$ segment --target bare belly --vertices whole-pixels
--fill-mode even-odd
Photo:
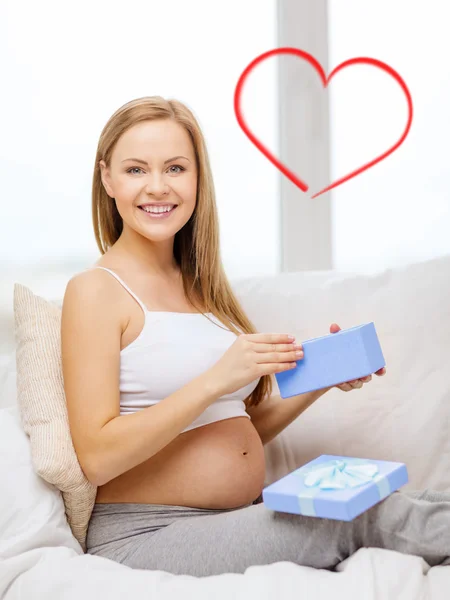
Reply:
[[[246,417],[237,417],[216,422],[182,433],[158,453],[145,462],[98,488],[96,503],[143,503],[173,505],[217,509],[238,507],[253,501],[261,494],[264,485],[265,471],[264,449],[260,438],[250,419]]]

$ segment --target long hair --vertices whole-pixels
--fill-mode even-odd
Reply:
[[[196,306],[195,297],[200,298],[202,305],[235,334],[257,333],[256,328],[246,315],[230,286],[224,271],[220,255],[219,226],[214,184],[205,139],[198,123],[190,109],[178,100],[173,99],[167,100],[159,96],[137,98],[125,104],[112,115],[101,132],[96,153],[92,190],[92,216],[96,241],[102,255],[118,240],[123,228],[123,221],[115,205],[104,188],[101,178],[100,163],[102,159],[109,168],[113,150],[121,135],[135,124],[145,121],[172,120],[184,127],[189,135],[193,145],[198,171],[196,206],[190,219],[174,237],[174,257],[181,270],[184,292],[191,305]],[[246,406],[257,406],[266,396],[271,396],[273,382],[270,375],[263,375],[254,390],[245,400]]]

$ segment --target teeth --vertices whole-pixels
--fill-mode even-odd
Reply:
[[[153,207],[145,206],[141,207],[147,212],[151,212],[158,213],[167,212],[173,208],[173,205],[169,206],[161,207]]]

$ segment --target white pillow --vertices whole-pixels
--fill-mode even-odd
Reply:
[[[29,440],[22,427],[18,407],[0,409],[0,480],[1,484],[0,503],[0,560],[10,558],[27,551],[48,546],[64,546],[73,549],[79,554],[83,554],[82,548],[73,535],[66,519],[64,503],[60,491],[54,486],[48,483],[35,473],[32,463]]]
[[[16,369],[16,354],[15,349],[8,353],[4,353],[0,354],[0,409],[12,407],[17,405]]]

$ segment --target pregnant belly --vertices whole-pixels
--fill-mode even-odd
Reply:
[[[261,494],[264,485],[265,471],[264,449],[260,438],[250,419],[246,417],[236,417],[209,424],[183,433],[150,459],[104,485],[98,488],[96,503],[126,502],[175,505],[214,509],[235,508],[251,502]]]

